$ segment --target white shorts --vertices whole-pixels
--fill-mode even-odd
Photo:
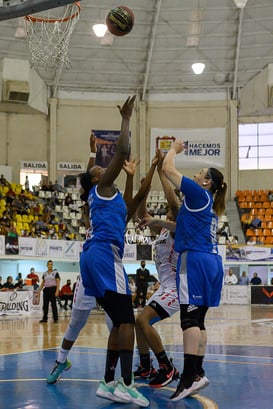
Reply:
[[[82,281],[81,275],[78,275],[74,293],[73,302],[73,308],[75,308],[79,310],[93,310],[96,306],[96,298],[92,296],[89,296],[85,295],[85,290]]]
[[[149,299],[147,303],[147,305],[149,305],[153,302],[155,302],[161,306],[166,312],[170,317],[178,311],[180,310],[180,307],[176,288],[174,289],[169,289],[167,288],[163,289],[159,288]]]

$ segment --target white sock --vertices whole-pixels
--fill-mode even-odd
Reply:
[[[70,350],[66,350],[62,348],[61,348],[58,354],[57,361],[60,363],[64,363],[66,361],[69,351]]]

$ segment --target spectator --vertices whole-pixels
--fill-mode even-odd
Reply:
[[[33,286],[34,290],[40,289],[39,288],[39,284],[38,284],[40,281],[39,276],[35,273],[35,269],[33,267],[30,269],[30,273],[27,276],[28,279],[31,279],[31,285]]]
[[[60,292],[59,297],[62,302],[63,299],[64,303],[63,307],[66,311],[67,309],[68,301],[70,301],[70,308],[72,308],[73,296],[73,292],[71,288],[71,280],[68,279],[65,285],[63,286],[62,287]]]
[[[261,285],[262,283],[262,281],[260,277],[259,278],[257,272],[254,272],[253,277],[250,281],[250,284],[253,285]]]
[[[13,284],[13,280],[12,276],[8,276],[6,281],[3,285],[1,291],[15,290],[15,286]]]
[[[62,192],[63,190],[62,186],[59,184],[57,180],[55,180],[55,183],[53,185],[53,191],[58,192]]]
[[[234,285],[238,283],[238,279],[236,275],[234,274],[232,269],[229,269],[228,274],[225,276],[224,283],[230,285]]]
[[[241,276],[239,278],[239,285],[248,285],[249,283],[249,279],[247,275],[246,271],[243,271]]]
[[[26,175],[25,182],[25,190],[28,192],[30,190],[30,186],[29,182],[28,175]]]
[[[19,290],[22,289],[23,289],[24,283],[24,281],[22,277],[18,277],[18,279],[16,283],[14,284],[14,288]]]
[[[273,192],[271,191],[269,191],[268,194],[268,199],[270,202],[273,201]]]
[[[65,206],[69,206],[69,205],[73,204],[73,202],[72,195],[69,193],[68,193],[65,198],[64,203]]]
[[[145,260],[142,260],[140,264],[142,266],[136,270],[136,286],[137,288],[135,301],[134,303],[136,308],[140,305],[144,308],[146,302],[148,285],[149,280],[150,276],[150,271],[146,268],[146,264]],[[141,299],[141,305],[140,302],[140,297]]]

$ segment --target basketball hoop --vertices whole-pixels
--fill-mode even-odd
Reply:
[[[75,25],[79,18],[80,12],[80,2],[76,2],[67,6],[66,6],[64,14],[57,18],[50,15],[50,13],[54,12],[58,9],[48,10],[46,14],[38,17],[31,15],[24,16],[27,37],[31,58],[31,66],[38,69],[41,68],[46,69],[51,68],[55,68],[62,62],[65,66],[72,65],[68,56],[68,50],[70,39],[74,29]]]

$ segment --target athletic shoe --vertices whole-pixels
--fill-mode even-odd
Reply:
[[[51,372],[48,376],[47,379],[47,383],[52,384],[57,382],[60,378],[63,371],[66,371],[70,369],[72,365],[70,361],[68,360],[67,359],[64,363],[60,363],[56,361],[54,366]]]
[[[123,403],[134,403],[142,407],[148,407],[150,404],[149,400],[148,400],[134,387],[133,379],[131,385],[128,386],[124,384],[123,378],[120,378],[117,383],[116,387],[114,391],[114,395],[118,398],[122,400]]]
[[[170,398],[172,401],[177,401],[186,397],[192,395],[196,393],[201,389],[202,389],[203,382],[201,377],[197,376],[195,380],[190,386],[186,387],[183,382],[183,378],[181,377],[178,385],[176,391]]]
[[[136,371],[134,371],[134,378],[135,380],[140,379],[146,379],[154,377],[157,373],[156,369],[152,366],[152,362],[151,365],[148,369],[143,367],[140,365],[138,366]]]
[[[113,381],[106,383],[104,377],[100,382],[99,386],[96,392],[96,396],[116,402],[124,402],[124,400],[118,398],[118,397],[114,395],[114,391],[116,387],[116,383],[117,382]]]
[[[165,364],[160,364],[159,369],[155,377],[149,382],[149,386],[156,388],[164,387],[173,381],[179,378],[179,373],[177,369],[174,366],[171,360],[171,367],[172,368],[168,369]]]
[[[200,385],[198,390],[195,390],[195,391],[190,394],[192,395],[196,394],[202,389],[203,389],[208,386],[210,382],[208,378],[204,375],[199,375],[199,376],[201,379]]]
[[[42,319],[38,322],[41,323],[47,323],[47,320]]]

